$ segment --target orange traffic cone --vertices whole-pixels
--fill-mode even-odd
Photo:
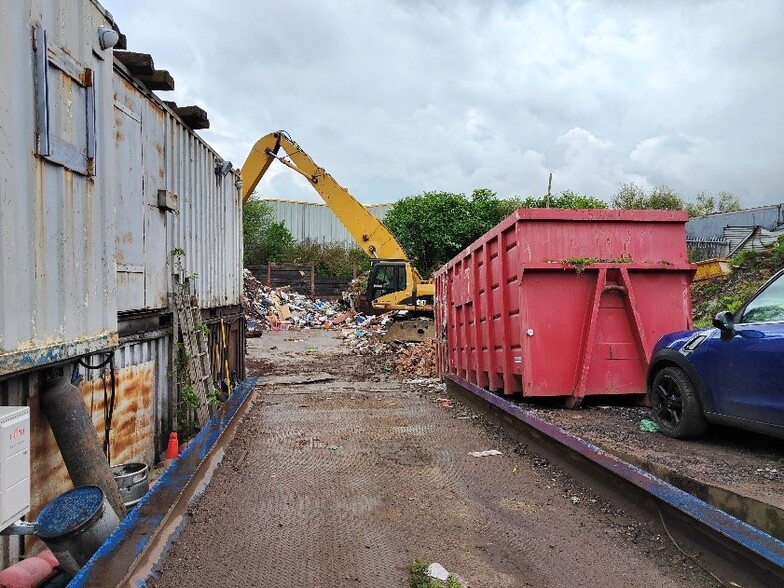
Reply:
[[[173,459],[177,458],[179,451],[178,437],[177,432],[171,432],[170,435],[167,448],[166,459]]]

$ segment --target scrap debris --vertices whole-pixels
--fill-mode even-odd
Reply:
[[[384,336],[395,321],[395,311],[377,315],[368,315],[347,307],[345,303],[325,301],[294,292],[288,288],[273,288],[263,285],[247,268],[244,272],[244,285],[243,306],[245,310],[248,337],[261,336],[263,332],[271,330],[320,329],[340,330],[347,345],[357,354],[386,356],[393,359],[390,368],[403,377],[432,378],[437,376],[435,339],[428,339],[418,343],[391,340]]]
[[[469,455],[478,458],[494,456],[498,456],[502,455],[502,452],[495,450],[485,450],[483,451],[469,452]]]
[[[378,317],[369,317],[347,308],[341,302],[330,302],[314,298],[292,291],[290,287],[280,288],[273,288],[263,285],[249,270],[244,269],[244,285],[243,306],[245,310],[248,336],[259,336],[264,332],[270,330],[280,331],[296,328],[320,328],[325,329],[349,327],[357,327],[361,325],[368,325]]]

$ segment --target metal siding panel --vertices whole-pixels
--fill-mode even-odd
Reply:
[[[115,183],[117,228],[115,260],[117,264],[117,304],[119,312],[144,308],[145,282],[144,222],[145,210],[143,201],[142,156],[142,98],[129,83],[115,74],[114,79],[114,129],[115,151],[113,178]]]
[[[761,226],[769,230],[773,230],[780,224],[784,223],[784,204],[778,204],[728,213],[719,213],[690,219],[686,225],[687,239],[708,239],[717,240],[721,239],[725,226]]]
[[[31,155],[35,150],[34,84],[19,82],[33,79],[31,32],[33,22],[40,22],[47,31],[49,43],[67,50],[81,65],[94,69],[98,102],[111,104],[111,63],[94,56],[92,40],[97,26],[106,24],[105,18],[91,2],[72,0],[58,3],[38,2],[3,2],[0,22],[2,87],[6,89],[0,108],[0,126],[5,130],[0,139],[0,175],[4,180],[0,185],[0,294],[4,300],[0,330],[0,373],[9,373],[111,344],[116,337],[116,319],[114,261],[114,204],[105,197],[108,184],[106,170],[111,159],[112,108],[98,105],[96,109],[98,174],[92,180]],[[49,100],[54,116],[68,116],[68,105]]]
[[[350,245],[356,245],[355,241],[343,224],[325,203],[317,203],[293,201],[274,199],[265,199],[274,212],[277,221],[283,221],[296,241],[302,241],[308,239],[321,242],[342,243]],[[365,205],[368,210],[381,220],[392,206],[391,204],[378,204],[374,205]]]
[[[167,149],[172,148],[172,159],[169,163],[176,171],[168,188],[179,196],[180,213],[171,219],[174,226],[171,232],[173,239],[167,248],[168,252],[180,246],[186,252],[184,262],[187,275],[197,274],[198,278],[193,281],[192,288],[203,308],[240,304],[242,257],[242,230],[239,191],[234,185],[236,177],[232,174],[217,179],[214,169],[221,158],[168,112],[166,117],[169,128]]]
[[[158,207],[158,190],[167,190],[166,177],[165,144],[165,114],[157,105],[145,100],[142,125],[143,137],[143,178],[145,277],[145,287],[144,304],[145,308],[163,308],[167,306],[167,294],[169,289],[168,268],[170,254],[166,240],[166,224],[173,213],[168,213]]]

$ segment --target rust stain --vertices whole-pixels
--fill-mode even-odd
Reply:
[[[154,428],[153,419],[154,377],[154,362],[148,362],[116,371],[116,384],[115,405],[110,436],[111,463],[144,462],[151,466],[154,459]],[[73,486],[47,419],[40,407],[38,395],[29,399],[32,437],[31,442],[31,487],[32,491],[30,520],[34,520],[43,506]],[[91,415],[99,440],[103,443],[104,433],[104,381],[106,386],[107,395],[111,395],[111,384],[108,371],[105,376],[82,383],[80,389],[87,411]],[[25,543],[30,547],[38,544],[34,537]]]
[[[153,422],[152,415],[154,380],[154,366],[151,362],[118,370],[116,377],[116,394],[110,438],[111,460],[113,464],[125,463],[131,461],[141,461],[149,464],[153,459]],[[103,377],[83,383],[81,388],[84,401],[91,415],[100,439],[103,440],[104,424],[104,384],[109,395],[111,383],[108,373]]]

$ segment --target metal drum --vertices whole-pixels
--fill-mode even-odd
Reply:
[[[143,463],[128,463],[115,466],[111,468],[115,479],[117,482],[123,502],[126,508],[129,509],[136,505],[146,493],[149,487],[149,469],[147,465]]]
[[[98,549],[109,536],[119,525],[119,519],[106,499],[102,490],[96,486],[81,486],[61,494],[45,506],[38,516],[36,534],[50,549],[60,563],[61,568],[69,577],[73,577]]]

